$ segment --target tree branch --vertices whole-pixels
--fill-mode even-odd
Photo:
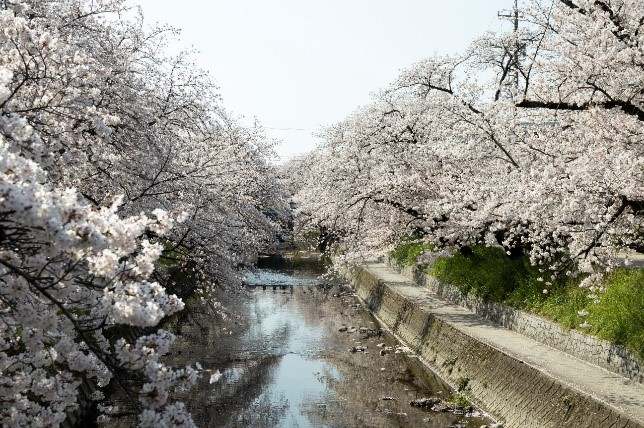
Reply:
[[[630,102],[621,100],[612,100],[601,102],[584,103],[580,104],[557,101],[524,100],[515,105],[518,107],[527,108],[538,108],[556,110],[562,110],[579,111],[588,110],[593,107],[601,107],[607,109],[619,107],[627,114],[637,117],[640,121],[644,121],[644,110]]]

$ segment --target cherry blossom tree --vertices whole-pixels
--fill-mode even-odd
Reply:
[[[135,213],[160,207],[190,214],[183,227],[174,231],[173,240],[185,244],[194,258],[200,256],[199,265],[215,272],[243,260],[246,248],[251,252],[270,241],[275,229],[264,213],[283,209],[267,158],[272,154],[272,143],[265,138],[260,127],[248,128],[241,126],[220,105],[216,89],[208,76],[197,69],[184,52],[170,58],[160,49],[174,33],[170,28],[156,28],[146,32],[142,17],[134,15],[132,20],[114,19],[129,12],[120,1],[93,2],[86,11],[82,2],[35,2],[28,12],[30,20],[58,28],[61,34],[55,37],[48,34],[17,51],[28,65],[17,64],[22,70],[19,92],[11,98],[11,107],[22,112],[22,116],[42,136],[52,180],[75,187],[89,200],[96,204],[114,195],[124,194],[123,213]],[[63,60],[56,56],[62,54],[50,44],[64,39],[69,58]],[[70,61],[79,61],[82,78],[70,77]],[[49,93],[58,94],[50,100]]]
[[[510,255],[529,254],[534,263],[544,263],[558,272],[597,271],[601,266],[611,269],[618,251],[642,249],[643,183],[642,98],[640,29],[644,22],[641,1],[535,1],[522,3],[522,30],[505,34],[486,34],[478,39],[461,55],[425,59],[401,74],[399,78],[375,97],[374,102],[324,132],[325,143],[305,161],[304,180],[297,197],[303,223],[330,230],[349,250],[385,249],[404,235],[415,235],[443,246],[461,247],[479,243],[504,246]]]
[[[142,426],[194,425],[182,403],[171,403],[172,389],[191,385],[198,375],[192,367],[173,369],[159,361],[173,342],[173,335],[157,327],[161,320],[185,307],[180,298],[166,291],[166,287],[185,295],[175,277],[154,263],[160,258],[201,288],[238,282],[237,268],[273,239],[276,226],[273,218],[284,210],[284,199],[268,159],[273,148],[259,126],[244,127],[222,108],[211,79],[192,65],[187,52],[168,57],[162,46],[175,32],[166,27],[147,29],[140,14],[120,0],[0,0],[0,303],[2,314],[0,356],[0,417],[3,426],[58,426],[77,405],[77,388],[83,379],[93,379],[100,387],[114,381],[133,401]],[[139,328],[137,338],[123,338],[123,327]]]

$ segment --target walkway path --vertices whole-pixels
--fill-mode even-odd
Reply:
[[[424,309],[468,335],[497,349],[555,379],[575,390],[615,409],[622,414],[644,426],[644,386],[594,365],[588,363],[515,332],[496,325],[474,313],[439,298],[428,289],[417,285],[411,279],[395,272],[383,263],[377,262],[370,262],[363,265],[365,269],[398,293],[418,303]],[[624,425],[620,422],[619,427],[626,426],[633,427],[633,423]]]

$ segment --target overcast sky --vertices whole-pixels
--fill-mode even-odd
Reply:
[[[514,0],[207,0],[130,0],[142,6],[146,20],[169,24],[182,30],[181,41],[199,51],[196,63],[209,70],[220,88],[224,106],[239,115],[243,115],[249,124],[255,116],[266,128],[269,135],[283,140],[277,151],[283,160],[312,149],[316,142],[312,132],[341,120],[361,105],[369,103],[371,94],[392,82],[401,70],[434,53],[457,53],[463,51],[473,39],[488,30],[511,29],[511,23],[498,19],[497,12],[511,8]]]

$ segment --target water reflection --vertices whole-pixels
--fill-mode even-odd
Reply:
[[[411,399],[440,394],[449,395],[448,387],[437,378],[423,370],[413,357],[396,354],[379,356],[378,341],[395,346],[395,340],[387,335],[383,337],[367,337],[359,333],[361,326],[378,329],[374,319],[360,309],[350,291],[341,285],[322,282],[317,277],[319,271],[302,269],[291,271],[264,269],[248,274],[248,296],[226,302],[241,317],[226,328],[211,328],[206,335],[189,326],[183,327],[175,355],[188,356],[187,361],[198,360],[206,370],[218,370],[222,375],[216,383],[210,384],[207,375],[200,379],[198,386],[179,398],[186,401],[198,425],[208,427],[342,427],[366,426],[399,427],[415,426],[446,427],[463,421],[468,426],[477,428],[486,422],[482,419],[466,419],[450,414],[436,414],[424,409],[412,408],[409,404]],[[365,352],[352,353],[347,350],[355,346],[365,347]],[[355,327],[340,333],[340,326]]]
[[[339,375],[333,367],[325,362],[310,358],[306,358],[296,354],[288,354],[283,357],[272,380],[272,385],[261,394],[270,397],[279,397],[284,399],[287,405],[285,416],[279,425],[284,426],[294,426],[305,427],[310,425],[306,412],[307,407],[311,405],[324,407],[327,400],[331,398],[332,392],[327,388],[326,379],[339,380]]]

